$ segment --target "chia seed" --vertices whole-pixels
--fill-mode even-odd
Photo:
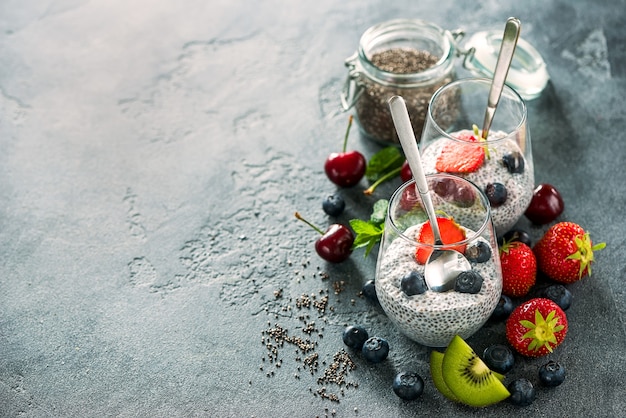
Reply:
[[[431,67],[437,63],[438,58],[432,54],[426,51],[409,48],[393,48],[372,54],[370,60],[375,66],[384,71],[399,74],[419,73]]]
[[[332,363],[327,367],[325,359],[320,357],[318,340],[323,339],[324,326],[318,328],[312,314],[317,310],[317,318],[326,323],[327,321],[326,312],[328,307],[332,312],[333,307],[329,305],[329,295],[331,291],[336,295],[340,294],[346,286],[346,282],[342,280],[330,282],[328,287],[319,289],[319,292],[303,293],[294,299],[288,298],[289,302],[295,304],[295,308],[299,313],[293,317],[301,323],[300,331],[304,336],[293,335],[284,325],[267,321],[267,328],[261,332],[261,344],[265,347],[266,353],[261,359],[263,364],[259,366],[259,371],[263,372],[267,378],[272,378],[291,365],[286,361],[292,357],[282,358],[285,348],[295,349],[293,379],[300,380],[309,375],[314,379],[318,386],[318,390],[308,389],[315,396],[336,403],[340,403],[340,398],[344,396],[344,389],[359,387],[357,382],[347,380],[349,373],[357,367],[345,350],[341,349],[334,355]],[[273,292],[275,301],[286,300],[284,289],[280,288]],[[288,304],[276,308],[282,311],[292,311],[292,305]],[[318,272],[322,281],[330,280],[330,276],[324,272]],[[320,368],[323,368],[323,374],[319,377]]]
[[[398,95],[403,97],[407,106],[416,138],[421,136],[425,117],[430,99],[434,92],[440,87],[452,81],[453,75],[447,73],[444,77],[413,85],[403,85],[399,77],[395,80],[383,83],[365,76],[360,76],[358,82],[362,87],[362,93],[355,104],[356,116],[362,132],[368,137],[378,142],[387,143],[398,145],[399,141],[388,106],[387,101],[393,96]],[[411,48],[394,48],[373,53],[369,61],[377,68],[385,72],[399,75],[418,74],[433,67],[440,59],[428,51]]]

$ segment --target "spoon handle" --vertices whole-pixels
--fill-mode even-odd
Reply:
[[[428,187],[414,133],[404,99],[400,96],[394,96],[389,99],[389,105],[395,127],[397,131],[400,142],[414,177],[420,195],[428,194]]]
[[[482,129],[482,137],[486,139],[497,108],[514,54],[519,37],[521,28],[521,23],[519,19],[512,17],[507,20],[497,61],[495,69],[492,83],[488,98],[488,102]]]
[[[423,168],[416,140],[409,116],[405,101],[401,96],[393,96],[388,101],[393,121],[402,147],[412,172],[418,191],[423,203],[430,221],[436,243],[441,243],[441,238],[440,233],[436,219],[436,215],[429,191],[427,180]]]

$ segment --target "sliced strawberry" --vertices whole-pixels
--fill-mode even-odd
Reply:
[[[437,221],[440,231],[441,237],[443,244],[453,244],[462,241],[466,238],[465,230],[452,219],[438,217]],[[417,239],[418,242],[433,245],[435,241],[430,221],[427,221],[422,228]],[[418,246],[415,255],[417,262],[424,265],[432,253],[432,248],[424,246]],[[449,248],[463,253],[465,250],[465,245],[460,245]]]
[[[485,151],[483,147],[476,144],[478,141],[474,135],[469,134],[469,131],[462,131],[456,135],[456,138],[467,142],[467,144],[460,141],[450,141],[445,144],[437,159],[435,169],[440,172],[455,173],[467,173],[476,171],[482,166],[485,156]]]

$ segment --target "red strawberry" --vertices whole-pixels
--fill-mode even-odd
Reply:
[[[561,222],[552,226],[535,245],[533,250],[537,259],[538,268],[553,280],[563,283],[572,283],[587,275],[591,275],[591,264],[594,260],[594,252],[602,249],[606,246],[605,242],[593,245],[588,233],[580,226],[571,222]]]
[[[460,141],[450,141],[445,144],[437,159],[435,167],[437,171],[451,173],[467,173],[476,171],[482,166],[485,156],[485,149],[481,146],[474,144],[479,141],[467,131],[463,131],[457,135],[457,138],[463,141],[467,141],[467,144]]]
[[[440,231],[441,238],[443,244],[453,244],[465,240],[466,236],[465,230],[451,218],[444,218],[438,217],[437,221]],[[435,241],[430,221],[427,221],[422,227],[416,241],[421,243],[434,244]],[[416,250],[415,256],[419,264],[425,264],[432,252],[432,248],[423,246],[418,246]],[[465,250],[465,245],[460,245],[449,248],[463,253]]]
[[[568,331],[568,322],[564,311],[553,301],[543,298],[533,298],[517,307],[510,315],[506,323],[506,337],[513,348],[521,354],[530,357],[539,357],[552,352],[557,346],[561,344]]]
[[[499,250],[503,280],[503,288],[502,293],[511,297],[518,297],[525,296],[536,282],[537,265],[535,255],[529,246],[519,241],[506,242],[506,240]]]

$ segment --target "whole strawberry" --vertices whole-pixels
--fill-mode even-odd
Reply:
[[[503,286],[502,293],[511,297],[518,297],[525,296],[536,282],[537,262],[534,254],[531,248],[527,245],[519,241],[513,241],[509,242],[505,241],[499,249],[503,280]]]
[[[558,305],[549,299],[541,298],[533,298],[517,307],[510,315],[506,323],[506,337],[512,347],[522,355],[532,357],[539,357],[550,353],[561,344],[566,335],[568,328],[568,321],[565,313]]]
[[[602,249],[606,246],[605,242],[593,245],[589,235],[582,227],[572,222],[561,222],[552,226],[536,244],[533,248],[537,261],[538,269],[554,280],[563,283],[571,283],[581,279],[584,275],[591,275],[591,264],[594,260],[594,252]]]

